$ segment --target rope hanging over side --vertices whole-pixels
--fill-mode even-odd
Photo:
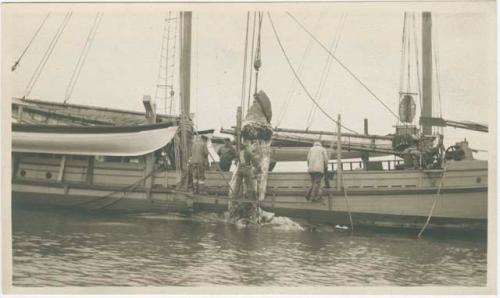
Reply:
[[[137,180],[131,184],[114,191],[102,196],[85,201],[84,201],[66,205],[69,207],[75,207],[97,202],[106,201],[104,200],[109,199],[114,199],[106,202],[103,205],[95,207],[89,207],[89,210],[93,211],[102,209],[112,205],[123,199],[127,194],[133,191],[141,185],[141,183],[156,173],[161,169],[160,168],[155,168],[143,177]],[[115,194],[123,194],[115,199],[112,198]]]
[[[292,65],[290,60],[287,54],[279,37],[271,17],[270,13],[267,13],[269,19],[275,36],[277,41],[284,56],[289,66],[297,80],[309,98],[326,117],[338,125],[338,122],[323,109],[313,97],[310,92],[309,92],[300,78],[297,73],[295,69]],[[341,124],[341,127],[353,133],[358,134],[357,132]]]
[[[71,77],[66,89],[64,103],[67,103],[71,96],[73,92],[82,70],[91,47],[98,29],[101,20],[102,20],[103,13],[97,13],[93,22],[85,43],[83,47],[74,69]]]
[[[365,84],[343,63],[330,51],[328,49],[324,44],[320,41],[306,28],[290,13],[288,12],[286,13],[309,35],[330,55],[331,55],[334,60],[345,70],[370,94],[380,103],[384,106],[387,111],[389,111],[399,122],[399,116],[393,111]]]
[[[38,34],[41,30],[46,21],[50,15],[50,11],[43,20],[41,24],[39,26],[35,33],[31,39],[28,44],[23,51],[20,56],[15,62],[11,68],[11,71],[15,71],[16,69],[20,64],[20,62],[23,57],[26,53],[34,40],[37,36]]]
[[[446,164],[443,168],[442,176],[441,177],[437,192],[434,198],[433,203],[426,221],[424,225],[418,234],[417,236],[420,240],[423,233],[427,227],[430,222],[431,218],[433,215],[434,210],[437,204],[438,199],[440,196],[441,191],[443,186],[446,172],[447,169]]]
[[[50,57],[62,34],[72,16],[73,12],[68,12],[65,16],[63,20],[59,26],[55,34],[50,42],[48,47],[45,52],[40,62],[36,68],[26,87],[25,92],[23,98],[29,97],[31,92],[39,78],[46,64]]]

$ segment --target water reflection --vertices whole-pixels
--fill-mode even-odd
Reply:
[[[188,217],[173,214],[165,215],[144,214],[140,215],[80,214],[80,213],[37,211],[26,209],[13,209],[13,228],[14,286],[156,286],[237,285],[280,286],[314,285],[333,286],[409,286],[432,285],[484,286],[486,282],[486,240],[479,240],[430,238],[422,240],[403,235],[358,232],[354,236],[325,227],[323,232],[316,232],[278,229],[271,227],[241,229],[224,223],[223,217],[216,214],[204,214]]]

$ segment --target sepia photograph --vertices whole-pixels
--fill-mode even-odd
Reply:
[[[2,224],[3,292],[16,294],[81,293],[230,293],[347,294],[351,293],[496,294],[496,195],[497,22],[496,1],[428,2],[343,2],[309,3],[2,3]]]

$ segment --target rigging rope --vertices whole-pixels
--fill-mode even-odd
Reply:
[[[167,20],[170,20],[171,16],[171,12],[169,10],[168,15],[165,15],[163,23],[163,32],[161,41],[160,60],[158,67],[158,71],[157,82],[155,92],[155,101],[157,101],[160,99],[159,95],[160,95],[162,66],[163,58],[163,52],[165,48],[165,38],[167,31]],[[164,113],[167,114],[167,89],[165,89],[164,98]]]
[[[72,16],[73,12],[68,12],[64,17],[55,34],[50,42],[48,47],[44,53],[40,62],[36,68],[26,87],[25,92],[23,98],[25,98],[29,96],[31,92],[39,78],[41,73],[50,57],[62,34]]]
[[[407,93],[410,93],[411,91],[411,57],[410,53],[411,49],[411,40],[410,36],[407,36],[407,49],[408,53],[407,58],[407,68],[408,66],[407,75]]]
[[[240,105],[242,110],[242,114],[244,114],[246,89],[245,90],[246,84],[246,79],[248,56],[248,46],[249,26],[250,12],[247,12],[246,25],[245,41],[244,46],[244,57],[243,64],[242,85],[241,101]]]
[[[433,53],[435,65],[436,85],[438,96],[439,111],[439,115],[442,119],[442,103],[441,99],[439,70],[439,63],[438,59],[439,53],[439,48],[438,39],[439,41],[438,32],[438,24],[437,19],[434,15],[435,22],[434,23],[433,29],[434,33],[432,36],[433,42],[432,41],[433,49]]]
[[[11,71],[15,71],[16,69],[19,65],[21,60],[28,50],[34,40],[37,36],[40,31],[48,18],[50,15],[50,11],[43,20],[41,24],[39,26],[35,33],[25,48],[19,57],[15,62],[11,68]]]
[[[418,94],[421,111],[422,114],[423,103],[422,100],[422,88],[420,78],[420,70],[419,55],[417,37],[415,21],[415,13],[412,13],[413,34],[415,52],[416,70],[417,74]]]
[[[178,18],[176,16],[172,17],[172,13],[170,10],[165,16],[163,22],[163,30],[161,42],[160,59],[159,58],[158,71],[155,93],[155,101],[163,100],[163,106],[164,114],[172,115],[173,105],[173,98],[175,94],[173,81],[175,72],[174,68],[175,64],[171,60],[175,61],[177,34],[177,22]],[[197,51],[196,54],[196,60],[197,58]],[[161,96],[163,92],[163,98]]]
[[[286,12],[299,26],[319,44],[329,55],[331,55],[334,60],[345,70],[362,86],[380,103],[384,106],[386,110],[390,112],[394,117],[399,120],[399,116],[393,111],[365,84],[343,63],[326,47],[306,28],[290,13]]]
[[[297,80],[293,77],[290,86],[286,94],[285,100],[283,102],[277,122],[276,127],[280,126],[288,109],[290,105],[297,86]],[[298,69],[299,76],[301,75],[305,64],[306,58],[312,46],[313,41],[310,37],[308,43],[302,55]],[[323,17],[323,14],[321,14],[317,21],[315,28],[319,26]]]
[[[326,63],[323,68],[322,73],[318,87],[315,94],[315,98],[321,103],[322,96],[331,67],[332,61],[331,57],[328,54]],[[346,15],[342,13],[334,38],[330,47],[330,50],[335,54],[338,47],[339,42],[344,24],[345,24],[345,19]],[[316,108],[313,104],[309,113],[306,124],[306,131],[310,128],[314,120],[314,116],[316,112]]]
[[[399,91],[402,92],[404,88],[404,70],[405,72],[404,65],[405,57],[406,53],[405,48],[406,35],[407,29],[406,31],[407,18],[407,14],[405,11],[404,15],[403,28],[402,34],[401,51],[400,71],[400,86]]]
[[[66,89],[64,103],[66,103],[71,97],[84,65],[91,47],[101,20],[102,20],[103,13],[97,13],[95,17],[88,35],[77,62],[74,69],[71,77]]]
[[[175,69],[176,53],[177,53],[176,49],[177,43],[177,34],[178,20],[179,19],[175,18],[174,27],[173,31],[172,29],[173,34],[172,59],[173,63],[171,64],[166,64],[167,69],[166,70],[166,76],[169,68],[168,69],[169,66],[172,70],[170,74],[171,75],[166,78],[166,83],[168,83],[168,79],[170,79],[170,85],[172,86],[171,91],[169,94],[170,96],[169,115],[173,115],[174,113],[173,111],[175,106],[174,105],[175,101],[174,100],[174,95],[175,93],[173,88],[174,84],[175,74],[176,74]],[[168,38],[167,43],[167,56],[170,49],[170,41]],[[170,36],[170,22],[169,25],[169,31],[168,35]],[[168,63],[168,55],[166,59]]]
[[[292,65],[290,60],[285,50],[279,37],[271,17],[270,13],[268,12],[267,14],[271,24],[274,34],[283,54],[289,66],[296,78],[299,83],[309,98],[318,108],[326,117],[338,125],[338,121],[336,120],[327,113],[317,102],[312,96],[310,92],[307,89],[304,84],[301,80],[296,71]],[[356,134],[358,134],[357,132],[341,124],[341,127],[345,128],[347,130]]]

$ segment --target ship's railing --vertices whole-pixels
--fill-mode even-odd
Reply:
[[[386,160],[369,161],[366,163],[362,161],[341,161],[342,171],[366,170],[396,170],[396,166],[403,164],[404,161],[400,159],[390,159]],[[335,161],[329,163],[329,167],[331,171],[337,171],[338,165],[339,164]]]

